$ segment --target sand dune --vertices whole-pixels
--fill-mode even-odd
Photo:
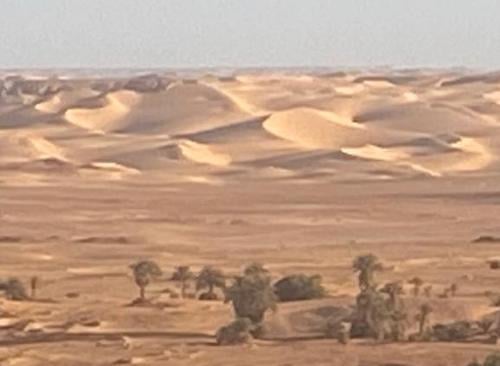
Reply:
[[[73,108],[66,111],[64,115],[65,119],[71,123],[86,129],[97,132],[103,132],[112,131],[120,127],[124,120],[130,113],[134,105],[140,102],[141,96],[135,92],[129,91],[120,91],[106,95],[105,99],[106,103],[105,107],[94,109],[83,109]]]
[[[365,144],[369,138],[362,125],[359,125],[336,116],[335,114],[306,108],[300,108],[282,112],[275,113],[264,122],[263,127],[269,132],[279,137],[295,142],[299,145],[309,148],[326,149],[338,149],[345,146],[359,146]]]
[[[338,77],[309,74],[266,73],[258,74],[238,74],[230,78],[204,77],[185,80],[153,74],[125,79],[90,79],[58,81],[61,85],[47,89],[49,82],[39,78],[36,83],[4,91],[0,108],[0,163],[33,162],[39,167],[42,161],[58,161],[83,166],[82,176],[98,178],[111,172],[119,178],[136,176],[140,173],[170,174],[212,180],[208,175],[226,173],[233,177],[254,174],[261,178],[315,176],[320,180],[332,175],[367,177],[373,172],[384,171],[384,175],[392,177],[430,175],[435,177],[487,170],[495,165],[500,148],[500,110],[496,74],[460,75],[456,73],[415,72],[364,74],[359,72],[343,73]],[[18,95],[20,91],[37,100],[31,105]]]

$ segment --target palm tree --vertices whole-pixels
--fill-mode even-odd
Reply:
[[[201,271],[196,280],[196,290],[199,291],[204,289],[208,289],[208,291],[200,295],[200,300],[216,300],[217,296],[213,289],[217,288],[224,289],[225,287],[225,278],[223,272],[210,266],[205,266]]]
[[[189,285],[189,281],[195,279],[195,276],[192,271],[191,271],[189,266],[178,266],[172,276],[171,280],[179,282],[181,286],[181,298],[185,298],[186,296],[186,291]]]
[[[263,321],[265,314],[268,310],[275,310],[277,299],[275,294],[271,285],[271,279],[267,271],[252,271],[247,268],[244,272],[243,276],[237,276],[230,287],[226,289],[225,294],[226,297],[225,302],[231,302],[233,306],[234,311],[237,318],[248,318],[253,324],[258,325]]]
[[[146,301],[145,296],[145,290],[152,280],[162,275],[162,272],[158,264],[153,261],[149,260],[144,260],[130,266],[133,271],[134,278],[135,282],[139,288],[139,300],[142,302]]]
[[[419,312],[417,315],[417,320],[419,324],[419,335],[421,338],[424,334],[426,326],[429,316],[432,312],[433,311],[432,307],[428,304],[422,304]]]
[[[415,277],[410,280],[411,281],[407,281],[414,286],[413,291],[414,296],[417,297],[418,297],[420,293],[420,289],[424,282],[421,278],[417,277]]]
[[[376,256],[372,254],[367,255],[359,256],[354,260],[353,265],[353,270],[358,273],[358,277],[359,285],[360,289],[363,290],[376,287],[374,273],[383,269],[383,267],[379,260]]]

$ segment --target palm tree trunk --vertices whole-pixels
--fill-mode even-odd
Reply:
[[[215,285],[211,284],[210,283],[208,291],[209,295],[210,296],[212,297],[214,293],[214,286]]]
[[[140,298],[141,300],[145,300],[145,288],[144,286],[140,286]]]

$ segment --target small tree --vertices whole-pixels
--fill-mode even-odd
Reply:
[[[248,318],[254,325],[258,325],[263,321],[265,314],[268,310],[275,310],[277,298],[271,285],[271,279],[267,271],[258,270],[254,272],[254,268],[247,267],[244,272],[243,276],[236,277],[232,285],[225,290],[226,302],[231,302],[233,306],[234,311],[237,318]]]
[[[162,275],[162,272],[158,264],[153,261],[149,260],[144,260],[130,266],[133,271],[134,278],[135,282],[139,288],[139,299],[142,303],[146,301],[145,294],[145,290],[152,280]]]
[[[417,315],[417,319],[419,327],[419,336],[421,337],[424,335],[427,325],[429,317],[433,310],[431,306],[428,304],[422,304],[419,312]]]
[[[322,284],[322,277],[318,275],[310,276],[302,274],[297,274],[285,277],[275,283],[274,288],[276,294],[279,300],[283,302],[292,301],[308,300],[317,298],[321,298],[325,296],[326,291]]]
[[[31,298],[34,299],[36,298],[36,293],[39,286],[39,281],[40,283],[39,277],[35,276],[32,276],[30,280]]]
[[[208,291],[200,295],[200,300],[217,300],[217,296],[215,292],[214,293],[215,288],[225,289],[225,278],[223,272],[210,266],[205,266],[201,271],[196,280],[196,290],[198,291],[208,289]]]
[[[414,296],[417,297],[418,297],[420,293],[420,289],[424,282],[421,278],[417,277],[415,277],[410,280],[411,281],[407,281],[414,286],[413,291]]]
[[[179,282],[181,286],[181,297],[184,298],[186,297],[186,291],[189,286],[189,282],[195,279],[195,276],[192,271],[191,271],[189,266],[178,266],[172,276],[171,280]]]

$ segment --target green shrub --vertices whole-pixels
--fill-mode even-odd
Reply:
[[[326,292],[322,284],[322,279],[320,275],[310,276],[302,274],[298,274],[292,275],[283,278],[274,284],[274,290],[280,302],[296,301],[315,299],[324,297]]]

